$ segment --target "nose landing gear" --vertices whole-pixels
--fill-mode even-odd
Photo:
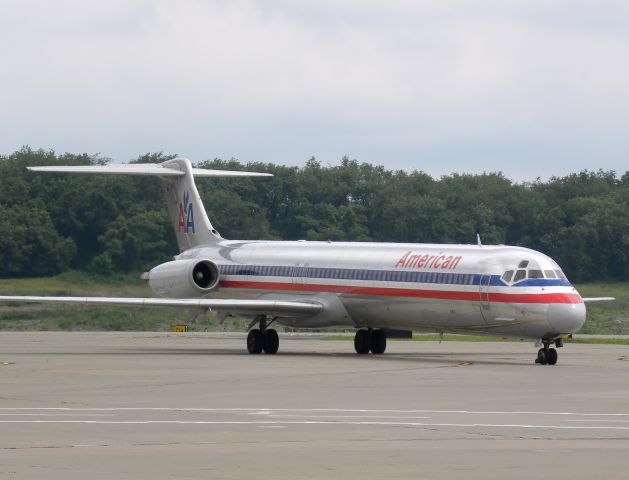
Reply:
[[[554,340],[543,340],[543,348],[539,349],[535,363],[542,365],[556,365],[558,358],[558,354],[556,348],[549,348],[550,344],[554,343],[557,348],[563,347],[563,339],[556,339]]]
[[[544,348],[539,349],[537,357],[535,361],[536,364],[545,365],[554,365],[557,363],[558,355],[556,349],[544,347]]]

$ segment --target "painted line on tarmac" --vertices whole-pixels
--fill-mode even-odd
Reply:
[[[12,416],[10,417],[19,416],[27,416],[31,417],[34,416],[57,417],[83,417],[87,416],[110,417],[114,417],[114,414],[107,414],[85,413],[0,413],[0,416]]]
[[[270,418],[280,418],[284,417],[289,418],[312,418],[321,419],[326,418],[330,419],[343,418],[372,418],[395,419],[428,419],[432,417],[428,416],[399,416],[377,415],[336,415],[332,414],[328,415],[308,415],[286,414],[277,414],[269,413],[267,416]]]
[[[257,426],[280,425],[305,425],[362,426],[412,427],[452,427],[475,428],[509,428],[532,429],[573,430],[616,430],[629,431],[629,426],[606,426],[548,425],[514,424],[468,423],[434,423],[412,422],[382,422],[362,421],[358,422],[344,421],[324,421],[320,420],[288,421],[210,421],[178,420],[131,420],[127,421],[103,420],[0,420],[0,424],[74,424],[97,425],[253,425]]]
[[[53,407],[0,407],[0,411],[65,411],[88,412],[160,411],[173,412],[329,412],[352,413],[368,413],[417,414],[460,414],[481,415],[485,414],[500,415],[546,415],[569,416],[596,416],[629,417],[629,413],[596,413],[566,412],[520,411],[481,411],[459,410],[439,410],[417,409],[402,410],[392,409],[371,409],[319,408],[227,408],[179,407],[113,407],[95,408]]]
[[[623,423],[629,423],[629,420],[617,420],[597,419],[567,419],[564,421],[569,422],[604,422]]]

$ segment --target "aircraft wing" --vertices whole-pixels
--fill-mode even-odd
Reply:
[[[54,303],[67,304],[102,305],[133,307],[181,307],[189,309],[208,309],[233,313],[252,314],[262,314],[285,317],[311,316],[322,311],[323,305],[319,303],[267,300],[215,299],[183,299],[149,298],[103,297],[65,297],[43,296],[0,296],[0,302],[7,302]]]
[[[614,301],[617,299],[614,297],[587,297],[581,299],[586,303],[593,302],[610,301]]]

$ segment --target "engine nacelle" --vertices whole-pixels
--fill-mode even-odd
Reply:
[[[157,266],[148,272],[147,276],[150,288],[159,295],[170,298],[190,298],[199,297],[217,288],[219,284],[220,276],[219,270],[216,264],[210,260],[188,259],[186,260],[178,260],[167,262]]]

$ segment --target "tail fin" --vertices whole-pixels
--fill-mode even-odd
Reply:
[[[213,244],[221,240],[221,236],[213,227],[204,208],[194,181],[194,176],[213,177],[270,176],[272,174],[238,171],[228,171],[193,168],[190,160],[183,158],[177,158],[157,164],[131,164],[80,166],[58,166],[26,167],[30,170],[37,171],[77,173],[94,173],[159,176],[162,180],[164,195],[175,232],[180,251],[204,245]]]
[[[198,246],[215,243],[221,239],[220,235],[213,227],[206,213],[193,178],[191,162],[187,159],[178,158],[162,163],[163,167],[184,172],[184,176],[168,177],[163,177],[163,191],[168,210],[175,232],[180,252]]]

